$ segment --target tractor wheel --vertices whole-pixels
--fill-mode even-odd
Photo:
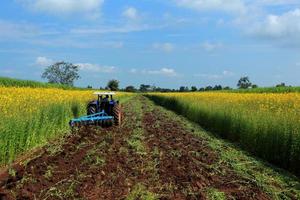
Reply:
[[[96,105],[89,105],[87,109],[87,115],[91,115],[96,114],[97,110]]]
[[[114,121],[116,125],[121,125],[122,117],[122,113],[121,108],[119,104],[116,104],[113,108]]]

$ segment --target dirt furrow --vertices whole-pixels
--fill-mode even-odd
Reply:
[[[218,162],[219,161],[217,153],[212,151],[209,147],[206,141],[196,137],[182,126],[160,111],[160,109],[154,108],[148,108],[148,112],[144,114],[143,123],[148,136],[145,139],[148,145],[153,152],[158,152],[152,158],[158,160],[158,171],[160,180],[161,188],[155,192],[165,199],[207,199],[212,192],[216,195],[226,194],[227,199],[269,199],[254,182],[241,178],[232,170],[225,166],[220,166]],[[146,103],[144,105],[150,105]]]

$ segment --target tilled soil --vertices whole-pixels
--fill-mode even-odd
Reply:
[[[133,199],[210,199],[210,192],[215,191],[226,196],[227,199],[270,199],[253,181],[244,179],[227,166],[219,162],[218,153],[213,151],[205,140],[192,135],[192,130],[187,130],[179,123],[175,121],[160,109],[150,104],[148,100],[141,97],[135,101],[131,101],[125,104],[123,109],[125,114],[123,124],[119,127],[114,127],[105,129],[91,127],[83,128],[67,136],[62,141],[47,145],[38,152],[36,157],[28,161],[14,164],[9,170],[4,170],[0,175],[0,199],[48,199],[124,199],[128,198]]]

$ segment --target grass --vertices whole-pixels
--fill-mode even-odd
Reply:
[[[300,109],[300,95],[295,93],[287,94],[248,94],[226,93],[220,93],[195,93],[149,94],[148,96],[157,103],[177,112],[178,113],[199,124],[205,128],[219,135],[223,138],[227,139],[239,144],[244,149],[261,158],[286,169],[300,176],[300,133],[299,116],[298,112]]]
[[[224,193],[219,191],[218,190],[213,188],[209,188],[206,192],[207,196],[208,199],[211,200],[226,200],[226,197]]]
[[[57,84],[53,84],[41,82],[28,80],[24,80],[11,78],[5,77],[0,77],[0,86],[5,87],[22,87],[39,88],[52,88],[69,89],[76,89],[74,90],[83,89],[81,88],[73,87],[65,85]]]
[[[141,184],[137,184],[133,189],[129,195],[127,196],[126,200],[155,200],[159,199],[158,196],[148,191],[147,191],[146,187]]]

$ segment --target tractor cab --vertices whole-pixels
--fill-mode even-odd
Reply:
[[[98,96],[98,97],[96,101],[95,100],[89,103],[87,110],[87,113],[88,115],[97,113],[98,112],[105,111],[108,115],[112,115],[113,113],[113,109],[116,104],[119,104],[119,101],[115,101],[113,97],[113,96],[117,95],[113,92],[96,92],[93,94]]]

